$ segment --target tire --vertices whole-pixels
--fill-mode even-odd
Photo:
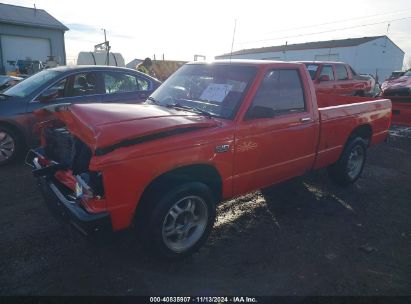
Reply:
[[[353,183],[360,177],[363,170],[366,159],[366,142],[363,138],[359,137],[352,137],[347,143],[339,159],[335,164],[331,165],[328,169],[329,175],[332,180],[338,184],[343,186],[347,186]]]
[[[183,258],[191,255],[197,251],[204,243],[208,237],[213,227],[215,219],[215,198],[210,188],[205,184],[198,182],[186,182],[176,186],[162,194],[149,197],[151,208],[146,208],[145,214],[140,218],[145,217],[145,227],[141,227],[139,233],[143,233],[143,238],[144,244],[152,253],[161,258],[172,260]]]
[[[363,97],[365,96],[365,92],[363,91],[357,91],[354,95],[354,96]]]
[[[0,126],[0,166],[8,164],[15,160],[21,153],[23,149],[23,141],[21,136],[16,132],[12,129],[6,126]]]

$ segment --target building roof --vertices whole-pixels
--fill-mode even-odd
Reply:
[[[265,47],[257,48],[245,49],[233,52],[231,55],[239,55],[256,53],[279,52],[283,51],[302,50],[312,49],[331,48],[346,47],[355,46],[381,38],[386,37],[389,39],[387,36],[372,36],[374,37],[351,38],[347,39],[335,40],[322,41],[302,43],[298,44],[292,44],[286,45]],[[221,55],[214,57],[217,59],[221,57],[225,57],[230,56],[230,52],[226,54]]]
[[[136,58],[134,59],[128,63],[126,65],[127,68],[130,68],[135,69],[137,65],[138,64],[144,61],[143,59],[138,59]]]
[[[36,27],[54,29],[65,31],[69,30],[68,28],[44,10],[42,9],[38,9],[11,5],[0,3],[0,23],[5,23],[9,24],[29,26]]]

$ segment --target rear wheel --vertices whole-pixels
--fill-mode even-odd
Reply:
[[[211,231],[215,220],[215,200],[212,192],[208,186],[202,183],[196,182],[187,182],[173,188],[161,195],[156,200],[153,196],[150,203],[152,206],[151,211],[147,210],[146,227],[140,227],[143,229],[138,233],[144,233],[144,242],[153,253],[161,257],[169,259],[176,259],[188,256],[195,252],[203,245]]]
[[[6,126],[0,126],[0,165],[4,165],[9,163],[13,161],[18,155],[21,151],[22,146],[22,142],[21,138],[15,131],[10,128]]]
[[[366,158],[366,143],[364,139],[360,137],[354,137],[349,140],[339,160],[334,164],[329,167],[329,174],[332,179],[337,183],[341,185],[346,186],[353,183],[360,177],[363,170]]]

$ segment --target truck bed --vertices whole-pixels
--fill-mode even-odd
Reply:
[[[345,96],[339,96],[323,95],[319,94],[318,99],[320,119],[320,134],[318,148],[317,158],[314,165],[314,169],[322,168],[337,161],[348,138],[357,127],[361,126],[363,132],[369,132],[371,136],[369,146],[382,142],[386,139],[391,119],[391,101],[388,99],[369,100],[369,98]],[[330,106],[323,106],[328,104]]]

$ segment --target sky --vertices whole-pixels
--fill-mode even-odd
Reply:
[[[233,44],[233,51],[248,48],[307,42],[381,35],[386,35],[405,52],[405,64],[411,67],[411,0],[319,0],[301,1],[291,0],[281,1],[273,0],[269,1],[257,0],[248,1],[216,0],[170,0],[132,1],[125,0],[109,1],[75,0],[66,1],[46,0],[20,0],[10,1],[0,0],[4,3],[31,7],[35,4],[38,9],[44,9],[70,29],[65,35],[67,60],[73,63],[80,51],[93,51],[94,45],[104,41],[103,27],[107,32],[107,37],[112,47],[111,51],[121,53],[125,59],[126,63],[135,58],[157,57],[172,60],[193,60],[195,54],[204,55],[209,59],[230,51]]]

